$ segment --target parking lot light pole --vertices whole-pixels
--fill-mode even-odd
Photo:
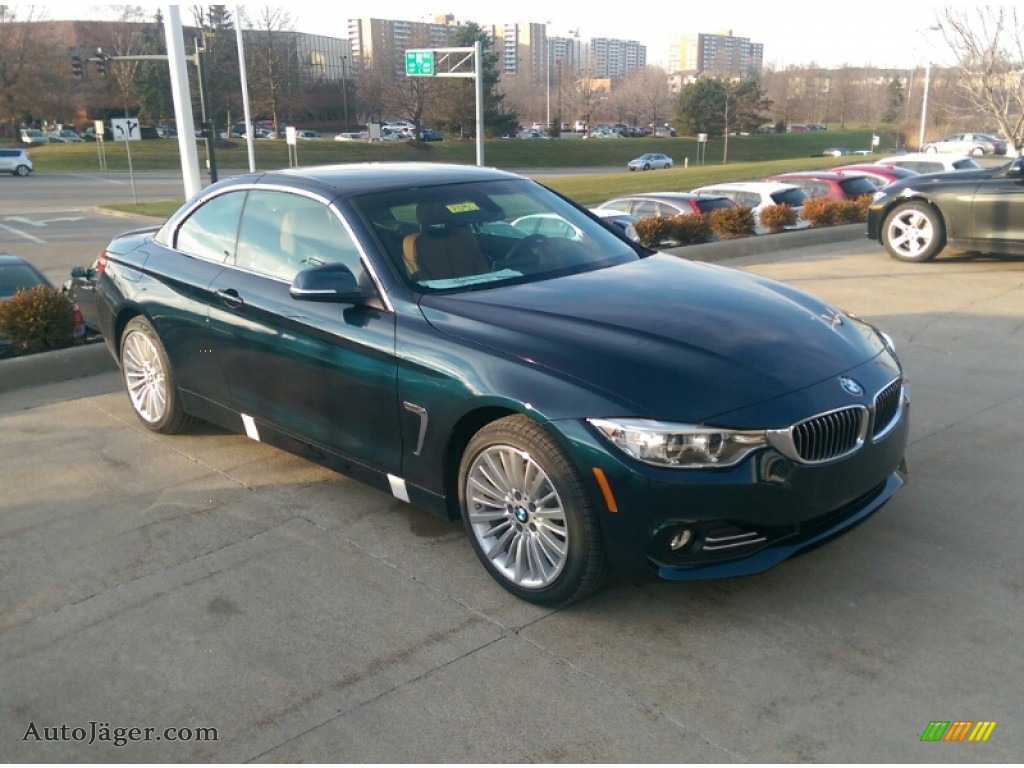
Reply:
[[[930,71],[931,65],[930,62],[926,64],[925,73],[920,130],[919,137],[918,151],[924,151],[924,146],[926,127],[927,112],[930,84]]]
[[[545,62],[546,82],[546,100],[547,104],[546,111],[546,131],[550,136],[551,130],[551,81],[550,64],[551,58],[550,43],[548,35],[548,26],[551,22],[545,22],[545,28],[544,47],[546,63]]]
[[[927,110],[930,86],[930,78],[931,60],[926,63],[925,70],[925,77],[923,89],[922,109],[918,149],[920,151],[924,151],[924,145],[926,128]],[[925,32],[940,31],[941,27],[937,25],[933,25],[921,31]]]
[[[349,130],[347,99],[347,65],[348,55],[342,55],[342,72],[343,94],[344,123],[346,132],[350,131]]]

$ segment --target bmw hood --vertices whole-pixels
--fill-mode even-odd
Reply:
[[[425,295],[420,306],[428,322],[442,333],[549,370],[622,404],[636,415],[669,420],[698,421],[783,396],[841,374],[879,355],[885,348],[874,331],[818,299],[783,284],[738,271],[659,254],[627,264],[539,282],[452,294]]]

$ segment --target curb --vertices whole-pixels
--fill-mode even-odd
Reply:
[[[7,359],[0,362],[0,393],[50,383],[89,376],[118,370],[118,366],[103,340],[84,345]]]
[[[96,342],[81,346],[9,359],[0,361],[0,393],[33,386],[83,377],[117,370],[118,366],[104,343]],[[865,238],[865,224],[852,224],[790,232],[667,249],[664,252],[695,261],[713,262],[786,250]]]
[[[668,253],[696,261],[714,262],[787,250],[861,239],[866,239],[866,226],[863,222],[854,224],[840,225],[767,235],[760,235],[733,240],[707,243],[663,250]]]

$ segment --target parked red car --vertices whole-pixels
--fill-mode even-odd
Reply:
[[[901,180],[910,176],[917,175],[915,171],[890,165],[856,164],[834,167],[831,171],[845,175],[864,175],[879,188],[895,181]]]
[[[767,180],[792,184],[801,188],[809,198],[823,197],[835,200],[855,200],[864,195],[873,195],[877,190],[877,186],[865,175],[849,175],[828,171],[809,171],[779,174],[767,177]]]

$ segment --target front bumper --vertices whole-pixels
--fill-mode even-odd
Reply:
[[[878,511],[905,484],[907,472],[905,462],[901,462],[899,469],[893,472],[881,486],[866,494],[864,498],[842,510],[805,523],[793,525],[790,532],[764,541],[761,546],[736,539],[736,549],[747,547],[746,551],[737,552],[734,559],[721,562],[690,565],[659,562],[652,557],[651,561],[659,578],[675,581],[706,580],[751,575],[768,570],[787,559],[820,546],[848,531]]]
[[[789,458],[774,446],[762,450],[732,468],[687,470],[652,467],[623,457],[583,425],[575,429],[562,422],[562,432],[585,480],[590,484],[611,566],[624,577],[641,580],[653,576],[668,580],[705,580],[760,573],[795,555],[821,545],[847,531],[877,512],[906,482],[904,455],[909,431],[909,390],[904,381],[898,415],[888,428],[870,434],[858,449],[831,461],[815,464]],[[802,402],[813,396],[814,389],[798,394]]]

